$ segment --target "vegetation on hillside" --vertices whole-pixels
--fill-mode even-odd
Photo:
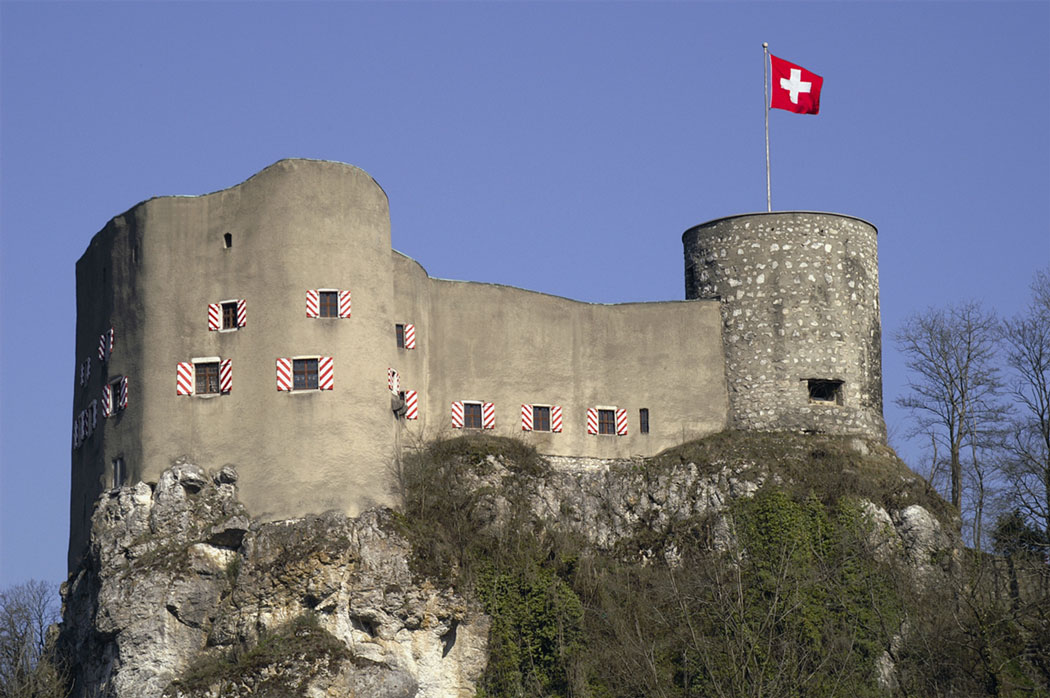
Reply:
[[[658,531],[638,529],[636,539],[620,541],[615,551],[599,551],[555,522],[541,521],[527,507],[527,492],[546,476],[545,461],[520,442],[490,437],[443,440],[409,457],[401,470],[405,507],[404,525],[418,555],[413,563],[420,573],[443,578],[478,599],[491,616],[490,661],[478,694],[486,697],[751,696],[885,696],[880,670],[896,695],[1046,695],[1050,687],[1050,638],[1045,569],[1037,562],[1011,557],[1027,571],[1026,583],[982,555],[943,561],[948,584],[919,588],[896,560],[880,561],[872,553],[871,524],[861,511],[864,499],[895,509],[919,502],[948,524],[955,513],[888,451],[863,455],[845,439],[779,434],[721,434],[680,447],[635,467],[657,471],[692,463],[705,470],[759,463],[773,474],[754,496],[731,503],[727,513],[735,545],[716,545],[717,516],[684,518]],[[498,481],[491,477],[498,461],[510,473]]]

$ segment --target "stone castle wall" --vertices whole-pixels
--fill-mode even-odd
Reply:
[[[876,228],[860,219],[829,213],[784,212],[750,214],[719,219],[691,228],[683,234],[686,270],[686,298],[720,298],[731,427],[744,429],[783,429],[885,437],[885,427],[882,415],[881,346]],[[819,384],[838,391],[828,396]],[[810,395],[815,385],[819,396]]]

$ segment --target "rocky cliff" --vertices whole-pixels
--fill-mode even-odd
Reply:
[[[216,471],[182,461],[165,470],[157,483],[141,483],[103,493],[93,514],[90,555],[66,585],[62,644],[75,660],[75,697],[333,696],[426,697],[475,695],[489,658],[492,598],[454,583],[455,571],[428,564],[411,521],[390,510],[372,510],[353,520],[334,512],[296,520],[260,523],[237,500],[237,473],[230,466]],[[670,530],[683,521],[706,520],[710,547],[728,550],[739,544],[729,508],[767,485],[841,489],[861,504],[875,556],[904,561],[919,585],[945,574],[954,544],[934,501],[923,497],[919,483],[884,447],[858,440],[726,435],[690,445],[645,462],[547,461],[491,441],[453,449],[457,492],[471,494],[461,502],[426,479],[441,471],[430,462],[422,470],[406,461],[400,482],[402,488],[422,487],[453,510],[467,508],[476,533],[520,525],[522,512],[532,523],[580,540],[586,548],[620,557],[683,565]],[[881,660],[886,686],[893,681],[889,654]]]

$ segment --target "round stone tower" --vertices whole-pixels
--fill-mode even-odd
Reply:
[[[694,226],[683,234],[687,299],[720,298],[731,428],[756,430],[792,430],[886,438],[882,410],[881,347],[876,228],[866,221],[845,215],[813,212],[777,212],[736,215]]]

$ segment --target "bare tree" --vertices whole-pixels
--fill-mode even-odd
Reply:
[[[980,467],[978,457],[991,436],[1001,429],[1005,411],[999,400],[999,393],[1002,386],[998,368],[995,364],[999,324],[994,314],[986,311],[976,301],[943,309],[933,309],[911,316],[895,336],[896,345],[907,358],[907,367],[911,371],[908,394],[899,398],[896,403],[913,411],[916,421],[910,435],[923,435],[933,440],[939,451],[946,454],[949,473],[952,504],[962,510],[964,450],[971,446],[972,463],[968,467]],[[978,512],[983,506],[983,501],[978,504]]]
[[[1011,389],[1017,410],[1006,444],[1007,456],[1005,470],[1012,483],[1010,503],[1044,535],[1044,545],[1050,546],[1050,269],[1038,272],[1032,286],[1033,298],[1026,313],[1004,323],[1003,332],[1006,348],[1007,363],[1011,370]]]
[[[49,627],[59,620],[57,593],[52,586],[40,581],[30,581],[25,583],[0,591],[0,698],[53,698],[65,695],[65,676],[56,658],[48,632]]]

